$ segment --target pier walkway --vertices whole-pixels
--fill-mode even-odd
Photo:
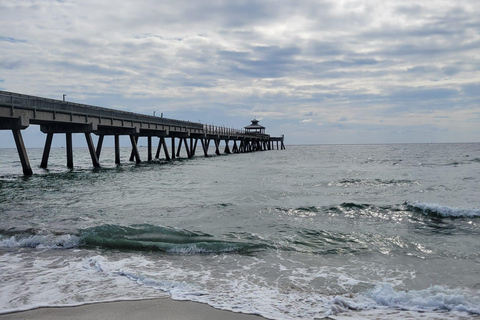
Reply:
[[[235,129],[141,114],[106,108],[3,91],[0,91],[0,130],[11,130],[13,135],[25,175],[33,175],[21,131],[32,125],[40,125],[40,130],[47,135],[41,164],[41,168],[47,168],[49,155],[54,134],[66,134],[67,167],[73,168],[72,133],[84,133],[94,167],[100,167],[99,159],[105,136],[113,136],[115,144],[115,163],[120,164],[120,136],[129,136],[132,147],[130,161],[142,162],[137,145],[139,137],[148,137],[148,161],[153,160],[153,137],[158,138],[158,145],[155,156],[158,160],[163,150],[164,158],[169,161],[179,156],[183,144],[188,158],[196,156],[197,145],[201,145],[203,155],[207,158],[210,145],[214,146],[216,156],[221,154],[220,142],[224,142],[223,152],[227,154],[252,152],[279,149],[285,149],[284,142],[284,136],[278,137],[273,137],[263,132],[253,132],[248,129]],[[91,137],[92,133],[99,136],[96,147]],[[167,147],[167,137],[170,141],[170,151]]]

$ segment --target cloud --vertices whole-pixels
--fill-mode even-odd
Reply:
[[[25,40],[17,39],[10,37],[1,37],[0,35],[0,42],[2,41],[6,42],[15,43],[23,43],[27,42]]]
[[[210,1],[205,0],[165,2],[149,0],[128,0],[117,3],[92,1],[54,0],[34,1],[21,0],[0,3],[0,70],[4,90],[58,98],[65,92],[74,101],[149,113],[161,110],[187,120],[236,123],[241,127],[255,116],[263,117],[272,133],[298,137],[292,143],[304,141],[287,123],[295,123],[306,130],[314,130],[303,121],[320,124],[321,133],[304,135],[347,142],[365,137],[364,143],[376,140],[370,133],[388,127],[395,132],[395,140],[415,141],[415,137],[406,133],[410,127],[398,128],[403,123],[446,128],[446,115],[458,122],[449,132],[443,131],[445,141],[460,141],[467,136],[478,136],[480,125],[476,112],[480,101],[480,8],[475,0],[454,1],[438,0],[428,2],[332,0],[284,1],[280,4],[274,0]],[[335,130],[336,135],[325,135],[325,130]]]

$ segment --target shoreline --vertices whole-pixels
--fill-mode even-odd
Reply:
[[[128,320],[133,319],[154,320],[194,320],[198,319],[223,320],[263,320],[267,319],[261,316],[216,309],[206,304],[189,301],[177,301],[165,296],[165,298],[160,298],[141,300],[131,300],[91,303],[77,306],[55,307],[44,307],[23,311],[0,314],[0,319],[5,320],[37,319],[42,320],[62,319],[71,320],[94,320],[98,319],[107,320]]]

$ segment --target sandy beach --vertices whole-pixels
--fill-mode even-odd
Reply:
[[[50,320],[54,319],[77,320],[119,320],[142,319],[147,320],[151,319],[160,320],[244,320],[266,319],[263,317],[219,310],[213,308],[207,305],[193,302],[183,301],[175,301],[168,298],[134,301],[124,301],[92,304],[72,307],[57,307],[41,308],[27,311],[5,314],[0,315],[0,319],[5,320],[18,320],[23,319]]]

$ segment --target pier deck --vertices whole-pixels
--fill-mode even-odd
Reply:
[[[166,160],[174,159],[179,156],[183,144],[189,158],[194,157],[199,140],[202,147],[204,156],[208,156],[208,151],[212,140],[216,155],[221,155],[220,142],[224,141],[224,153],[241,153],[276,149],[285,149],[283,136],[279,137],[272,137],[267,134],[253,133],[235,129],[160,117],[146,115],[130,112],[27,95],[4,91],[0,91],[0,130],[11,130],[13,134],[25,176],[33,173],[28,158],[21,131],[32,125],[39,125],[41,131],[47,135],[42,161],[40,168],[47,168],[52,139],[54,134],[66,134],[67,166],[73,168],[72,133],[84,133],[94,167],[100,167],[99,159],[105,135],[114,136],[115,146],[115,163],[120,163],[120,157],[119,136],[129,135],[132,148],[130,161],[142,162],[137,145],[138,137],[148,137],[148,161],[153,160],[152,145],[152,137],[159,138],[157,150],[155,158],[158,159],[163,149]],[[99,136],[96,148],[91,137],[92,133]],[[171,155],[167,147],[166,138],[171,138]],[[175,139],[179,140],[177,146]]]

